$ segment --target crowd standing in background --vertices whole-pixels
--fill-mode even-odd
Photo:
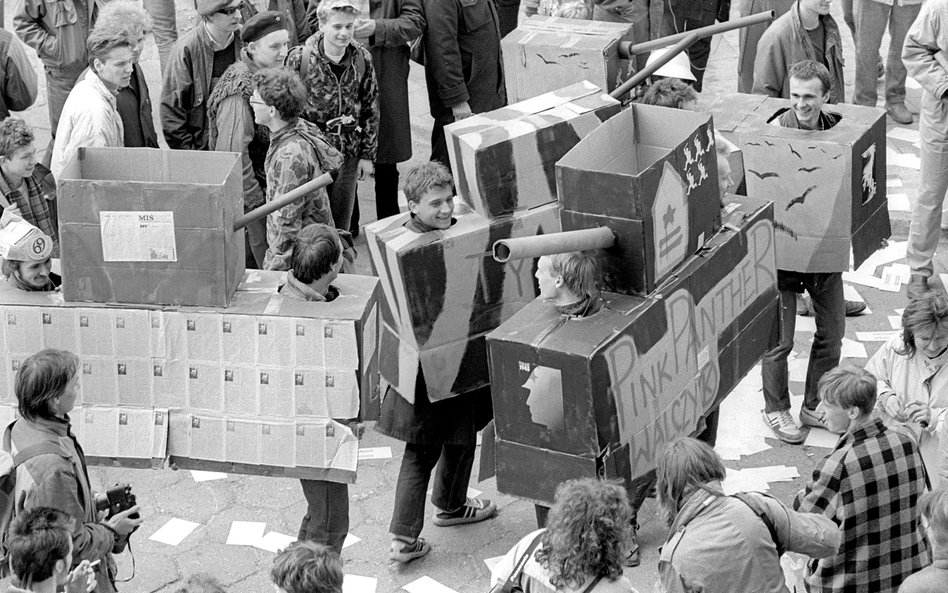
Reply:
[[[174,0],[17,0],[12,11],[15,35],[0,28],[0,246],[4,291],[57,291],[62,279],[50,269],[59,249],[55,180],[84,146],[159,148],[149,91],[139,60],[148,30],[155,34],[162,72],[160,134],[171,149],[239,152],[245,213],[329,172],[333,181],[247,227],[247,266],[288,272],[279,292],[287,298],[326,303],[340,296],[333,282],[353,259],[351,232],[358,233],[357,182],[374,175],[378,219],[398,214],[399,183],[408,201],[407,230],[421,235],[448,230],[457,215],[444,126],[507,105],[500,39],[534,14],[632,23],[636,42],[694,30],[729,18],[729,0],[269,0],[265,12],[246,0],[193,0],[200,20],[178,40]],[[519,583],[526,593],[634,591],[622,568],[639,564],[636,513],[653,487],[670,530],[658,566],[663,591],[785,591],[779,556],[788,551],[807,555],[806,582],[812,591],[943,591],[948,575],[948,299],[928,286],[948,188],[948,30],[948,0],[843,0],[843,15],[856,44],[855,104],[877,106],[877,80],[884,77],[884,108],[893,122],[913,123],[904,99],[907,74],[921,84],[921,189],[912,216],[907,257],[912,273],[900,335],[887,342],[862,370],[838,365],[847,309],[840,275],[778,271],[783,339],[763,358],[764,419],[779,439],[797,444],[805,437],[790,413],[786,358],[792,347],[797,294],[808,291],[817,329],[807,371],[802,423],[828,429],[842,436],[789,508],[765,495],[724,496],[725,467],[714,451],[717,411],[709,416],[699,439],[678,439],[663,452],[653,476],[634,492],[608,481],[589,479],[561,483],[552,509],[536,511],[546,526],[523,537],[493,569],[492,585]],[[70,352],[43,349],[16,370],[15,391],[21,417],[9,433],[16,465],[15,516],[5,545],[16,582],[9,591],[114,591],[114,561],[140,523],[136,507],[104,520],[95,510],[84,455],[69,422],[81,378],[79,359]],[[390,525],[389,560],[406,564],[432,551],[423,534],[427,488],[433,477],[434,526],[459,526],[492,519],[498,510],[492,501],[467,497],[478,433],[492,418],[489,386],[442,401],[431,400],[419,366],[415,394],[386,393],[377,431],[405,442]],[[774,115],[773,124],[813,132],[831,129],[840,119],[824,106],[845,102],[841,35],[827,0],[740,0],[741,16],[774,9],[775,22],[740,30],[737,90],[790,99],[791,107]],[[341,552],[349,524],[349,486],[331,481],[301,480],[307,506],[297,541],[278,554],[270,578],[285,593],[342,593]],[[588,256],[578,253],[539,259],[536,277],[542,294],[569,316],[591,316],[603,306]],[[646,104],[696,110],[712,41],[706,37],[633,94]],[[430,159],[401,175],[397,166],[413,157],[407,86],[411,59],[423,65],[433,126]],[[23,44],[35,50],[44,66],[52,141],[39,164],[33,130],[10,112],[26,110],[36,99],[38,85]],[[224,591],[212,577],[195,575],[181,585],[181,592]],[[722,203],[732,175],[719,141],[718,166]],[[878,52],[887,29],[891,48],[883,61]],[[641,68],[650,57],[644,53],[633,60]]]

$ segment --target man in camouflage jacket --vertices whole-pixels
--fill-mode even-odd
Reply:
[[[293,48],[288,55],[285,65],[288,69],[299,73],[308,91],[307,104],[301,116],[318,126],[333,146],[343,154],[344,160],[329,189],[332,213],[336,228],[348,231],[356,196],[356,180],[371,172],[372,164],[376,158],[379,120],[378,87],[371,55],[365,47],[350,39],[340,60],[334,62],[326,53],[325,33],[321,30],[312,36],[304,46]],[[341,14],[354,16],[356,8],[347,0],[335,0],[328,4],[329,20],[320,15],[320,28]],[[308,57],[307,63],[301,66],[304,56]]]
[[[324,173],[336,170],[342,162],[342,155],[328,144],[314,125],[299,117],[306,100],[306,90],[295,73],[277,68],[258,71],[254,76],[254,91],[250,100],[256,122],[270,129],[270,144],[264,164],[266,175],[266,201],[270,202]],[[326,188],[320,188],[267,216],[267,248],[262,269],[269,270],[289,270],[294,239],[302,228],[313,223],[333,224]]]

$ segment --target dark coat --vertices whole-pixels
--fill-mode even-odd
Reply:
[[[468,101],[473,113],[492,111],[507,104],[501,52],[498,16],[492,0],[423,0],[427,24],[424,39],[426,62],[426,77],[431,115],[441,122],[453,122],[452,106]]]
[[[368,43],[376,73],[379,89],[379,103],[380,117],[377,162],[389,164],[403,162],[412,157],[411,126],[408,97],[409,51],[408,43],[422,34],[425,24],[424,11],[421,0],[371,0],[371,17],[376,23],[375,34],[369,38]]]

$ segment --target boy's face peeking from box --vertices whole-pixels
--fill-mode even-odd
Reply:
[[[454,209],[454,194],[452,186],[436,186],[427,191],[416,201],[408,201],[410,212],[415,215],[420,222],[435,229],[444,230],[450,228]]]

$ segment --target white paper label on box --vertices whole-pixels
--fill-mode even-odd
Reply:
[[[107,262],[156,261],[177,262],[173,212],[169,211],[101,211],[100,218],[103,258]]]

